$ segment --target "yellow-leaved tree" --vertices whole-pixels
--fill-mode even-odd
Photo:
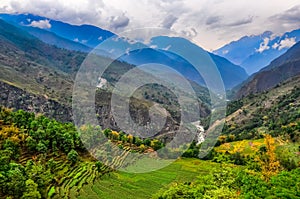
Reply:
[[[275,142],[274,138],[271,135],[267,134],[266,134],[264,138],[265,149],[264,150],[261,155],[257,157],[258,162],[260,163],[264,180],[269,181],[271,177],[277,174],[280,170],[280,162],[277,160],[275,150],[276,149]]]

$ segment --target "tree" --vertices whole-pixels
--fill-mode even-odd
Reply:
[[[275,145],[275,141],[270,134],[266,134],[264,140],[265,148],[266,152],[262,152],[260,156],[257,159],[260,164],[261,165],[263,178],[267,181],[269,181],[271,177],[277,174],[280,170],[280,162],[277,160],[275,150],[276,149]]]
[[[151,142],[152,141],[148,138],[146,138],[143,142],[144,145],[146,146],[150,146]]]
[[[150,146],[156,151],[163,147],[162,143],[158,140],[156,139],[155,139],[151,141]]]
[[[22,199],[41,199],[41,195],[37,188],[38,188],[38,186],[33,180],[29,179],[26,182],[26,190],[23,194]]]
[[[98,160],[95,164],[96,167],[98,172],[101,172],[103,164],[99,161]]]
[[[69,161],[71,161],[72,164],[75,164],[78,160],[78,154],[73,148],[68,154],[67,156]]]
[[[44,143],[40,141],[37,145],[36,148],[37,151],[41,153],[46,153],[48,148],[47,147]]]

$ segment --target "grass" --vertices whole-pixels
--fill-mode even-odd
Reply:
[[[219,167],[221,166],[219,164],[207,161],[203,161],[196,159],[179,159],[168,166],[159,170],[147,173],[129,173],[120,171],[108,174],[101,177],[101,179],[95,181],[94,185],[92,186],[87,185],[82,187],[79,193],[79,199],[94,198],[100,198],[113,199],[120,198],[124,199],[139,198],[150,198],[156,193],[160,190],[168,188],[171,184],[176,183],[182,182],[191,181],[195,180],[197,176],[201,174],[204,175],[208,174],[212,168]]]

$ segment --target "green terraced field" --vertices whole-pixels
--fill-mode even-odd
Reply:
[[[79,193],[79,197],[77,197],[81,199],[94,198],[117,199],[122,198],[120,199],[145,198],[150,198],[161,189],[165,189],[173,183],[185,182],[194,180],[198,176],[202,174],[204,175],[208,174],[212,167],[220,167],[220,164],[213,163],[208,161],[203,161],[195,159],[180,159],[168,166],[160,170],[147,173],[137,174],[122,172],[115,172],[102,176],[100,179],[96,180],[93,186],[83,186]]]

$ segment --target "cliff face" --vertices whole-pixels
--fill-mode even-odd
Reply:
[[[67,122],[72,122],[71,108],[65,105],[59,103],[51,99],[49,99],[45,96],[39,96],[25,91],[21,89],[16,87],[0,81],[0,91],[1,89],[0,98],[0,105],[4,106],[8,108],[13,108],[16,110],[22,109],[23,110],[36,113],[41,113],[48,117],[57,119],[58,121]]]
[[[57,102],[44,96],[36,95],[23,90],[19,88],[1,81],[0,82],[0,105],[17,110],[21,109],[27,111],[36,113],[40,113],[48,117],[53,118],[59,121],[64,122],[73,122],[72,109],[70,105],[65,105]],[[110,93],[99,93],[97,96],[99,100],[96,100],[95,111],[100,125],[104,129],[109,128],[120,131],[121,129],[117,125],[111,113],[110,98]],[[131,109],[131,114],[134,120],[139,119],[136,122],[141,124],[149,121],[149,115],[147,109],[142,109],[137,105]],[[176,131],[178,128],[178,122],[172,117],[168,114],[166,123],[163,129],[159,134],[171,131]],[[87,121],[82,121],[83,124]]]

